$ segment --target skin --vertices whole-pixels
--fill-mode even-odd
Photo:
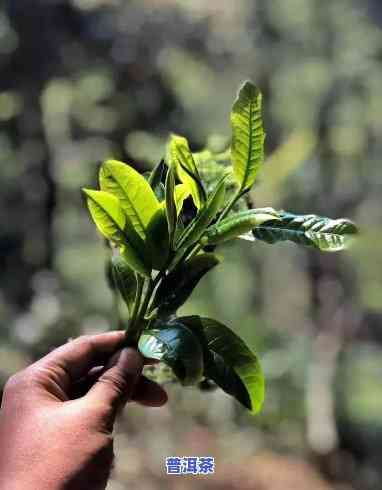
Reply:
[[[113,426],[118,413],[128,401],[135,401],[146,406],[157,407],[167,402],[167,395],[160,386],[144,377],[141,373],[145,360],[134,348],[122,348],[125,337],[124,332],[116,331],[97,335],[81,337],[58,348],[24,370],[11,377],[5,386],[0,413],[0,488],[10,490],[105,490],[113,464]]]

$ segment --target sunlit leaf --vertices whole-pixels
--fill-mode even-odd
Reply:
[[[264,376],[259,362],[255,354],[246,346],[245,342],[230,329],[216,320],[195,316],[181,317],[177,320],[191,329],[201,340],[204,350],[204,376],[211,379],[226,392],[234,397],[254,414],[261,409],[264,398]]]
[[[106,192],[93,190],[84,188],[83,191],[87,198],[87,203],[91,216],[99,231],[108,239],[119,243],[121,242],[125,242],[126,238],[124,233],[126,222],[126,217],[118,199],[114,196]]]
[[[186,386],[194,384],[201,381],[203,373],[203,353],[202,348],[198,339],[188,328],[181,324],[175,323],[169,324],[156,322],[156,328],[145,330],[139,340],[138,349],[145,357],[159,360],[164,362],[170,366],[182,384]]]
[[[125,259],[120,255],[113,255],[111,262],[112,262],[112,271],[114,282],[131,315],[135,298],[136,291],[137,285],[137,281],[135,273],[133,269],[131,269]]]
[[[112,160],[108,160],[102,164],[99,177],[101,189],[113,194],[118,198],[125,213],[136,231],[143,240],[146,238],[146,230],[149,223],[153,216],[159,210],[159,202],[148,182],[138,172],[128,165],[118,161]]]
[[[190,191],[187,185],[183,184],[179,184],[175,186],[175,197],[176,213],[178,217],[183,207],[184,200],[188,198],[190,194]]]
[[[188,187],[192,196],[195,205],[199,210],[205,201],[206,198],[202,183],[186,138],[173,134],[170,139],[169,150],[171,165],[175,169],[180,181]]]
[[[231,114],[232,136],[231,154],[235,176],[239,184],[241,191],[249,190],[252,186],[256,178],[259,169],[264,160],[264,144],[265,134],[263,130],[262,117],[261,111],[262,97],[260,92],[250,81],[246,81],[240,89],[238,96],[233,106]]]
[[[205,253],[196,256],[182,263],[163,279],[156,293],[155,299],[153,303],[153,308],[159,307],[158,315],[162,316],[167,316],[177,311],[187,300],[196,286],[204,275],[214,267],[219,264],[220,260],[216,255],[209,253]]]
[[[233,239],[241,235],[246,233],[261,224],[270,220],[273,221],[279,219],[276,211],[271,208],[260,208],[240,212],[232,215],[229,217],[210,227],[203,236],[201,242],[205,245],[217,244],[229,240]]]
[[[255,238],[271,244],[288,240],[300,244],[315,247],[322,251],[333,252],[342,250],[348,247],[357,232],[356,226],[350,221],[346,219],[331,219],[314,215],[297,215],[280,210],[279,214],[280,220],[276,221],[269,221],[255,228],[253,232]]]

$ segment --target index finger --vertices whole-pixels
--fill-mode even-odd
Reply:
[[[114,331],[95,335],[84,335],[54,350],[35,363],[35,367],[50,371],[54,374],[61,374],[65,381],[72,382],[83,376],[93,367],[97,365],[104,364],[111,355],[118,349],[122,347],[126,337],[126,331]]]

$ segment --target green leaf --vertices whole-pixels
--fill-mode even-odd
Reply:
[[[214,267],[220,263],[220,259],[215,255],[210,253],[205,253],[196,256],[182,263],[164,278],[157,290],[152,309],[159,307],[158,316],[168,316],[173,313],[184,304],[189,297],[196,286],[204,275]]]
[[[174,199],[175,197],[176,213],[178,217],[181,212],[183,207],[184,200],[188,198],[190,194],[190,191],[187,185],[183,184],[177,184],[175,188],[175,194]]]
[[[159,201],[163,201],[165,197],[164,186],[163,184],[165,180],[167,167],[163,159],[155,166],[155,167],[150,173],[148,181],[156,196]]]
[[[207,148],[199,152],[193,153],[193,157],[204,187],[208,193],[214,188],[216,184],[227,173],[233,181],[233,170],[231,160],[230,149],[227,150],[221,153],[215,153]]]
[[[177,214],[175,198],[175,180],[174,171],[172,167],[168,171],[166,178],[165,191],[166,213],[168,228],[169,242],[172,248],[173,241],[176,228],[177,220]]]
[[[205,192],[196,166],[186,138],[173,134],[170,139],[169,150],[171,166],[174,168],[181,182],[188,187],[192,196],[195,206],[199,209],[201,208],[206,199]]]
[[[99,177],[101,189],[115,195],[119,200],[123,209],[132,225],[143,241],[146,237],[146,233],[147,227],[153,216],[159,210],[159,202],[149,184],[142,175],[128,165],[118,161],[112,160],[108,160],[102,164]]]
[[[204,348],[204,376],[211,379],[226,392],[234,397],[254,414],[260,411],[264,400],[265,383],[263,373],[259,362],[256,356],[238,336],[230,329],[216,320],[194,316],[180,317],[178,321],[190,328],[194,333],[198,334]]]
[[[196,384],[201,381],[203,373],[203,353],[202,348],[198,339],[188,328],[181,324],[177,323],[168,324],[164,323],[156,322],[156,328],[145,330],[140,337],[138,344],[138,348],[142,355],[148,358],[156,359],[164,362],[170,366],[180,381],[184,386]]]
[[[352,222],[346,219],[331,219],[314,215],[297,215],[280,210],[279,214],[280,220],[276,221],[269,221],[255,228],[253,232],[254,237],[271,244],[288,240],[300,244],[314,247],[322,251],[333,252],[342,250],[348,247],[354,237],[357,233],[357,228]]]
[[[233,106],[231,114],[232,136],[231,154],[235,176],[242,192],[249,190],[252,186],[264,158],[264,144],[265,134],[263,130],[262,117],[261,111],[262,97],[260,92],[250,81],[246,81],[240,89],[238,96]]]
[[[120,255],[113,255],[111,260],[112,266],[112,270],[114,282],[126,305],[131,316],[135,298],[137,286],[137,282],[136,275],[133,269],[131,269],[125,259]]]
[[[120,247],[121,256],[124,258],[130,268],[137,272],[139,274],[150,279],[151,275],[151,266],[144,262],[134,247],[131,244],[127,243]]]
[[[178,219],[174,237],[174,243],[175,243],[179,240],[181,236],[184,231],[185,227],[182,220],[180,219]],[[175,267],[176,264],[172,264],[172,268]],[[177,253],[178,254],[180,251]]]
[[[207,227],[213,220],[224,203],[225,193],[225,177],[223,177],[217,185],[207,201],[205,206],[200,210],[198,214],[185,229],[176,244],[176,249],[184,249],[197,242],[201,238]]]
[[[152,266],[156,270],[162,270],[166,265],[169,257],[170,247],[168,227],[166,213],[164,207],[160,207],[156,213],[153,216],[147,228],[147,233],[148,237],[146,241],[146,247],[149,254]]]
[[[126,217],[120,204],[116,197],[106,192],[93,190],[84,188],[82,189],[86,196],[88,208],[94,222],[101,233],[108,239],[120,243],[124,243],[126,239],[124,231],[126,224]]]
[[[111,194],[103,191],[97,191],[86,189],[82,189],[86,195],[90,212],[97,227],[105,237],[121,245],[121,252],[132,269],[141,274],[149,277],[151,269],[141,257],[134,244],[130,242],[130,237],[126,236],[125,231],[127,224],[127,219],[117,198]]]
[[[233,239],[251,230],[261,224],[270,220],[274,221],[279,219],[276,211],[271,208],[258,208],[237,213],[208,228],[204,236],[202,237],[201,242],[204,245],[212,245]]]

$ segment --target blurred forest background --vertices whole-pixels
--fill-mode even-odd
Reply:
[[[0,381],[74,335],[112,329],[112,298],[105,281],[105,248],[83,205],[79,187],[95,184],[98,162],[110,156],[135,164],[140,171],[150,169],[164,155],[166,138],[171,130],[189,137],[194,151],[207,146],[221,151],[230,139],[229,110],[240,82],[250,77],[264,93],[267,160],[252,196],[257,205],[355,219],[363,234],[349,252],[327,255],[290,244],[237,243],[226,247],[224,264],[205,279],[186,311],[214,316],[237,331],[259,355],[267,378],[267,395],[263,413],[253,418],[220,390],[209,393],[168,385],[170,401],[166,407],[150,410],[130,405],[118,426],[117,465],[109,490],[135,489],[310,490],[373,490],[382,488],[382,203],[382,5],[379,0],[209,0],[33,0],[2,0],[0,6]],[[214,455],[217,473],[212,477],[165,477],[164,458],[171,455]]]

